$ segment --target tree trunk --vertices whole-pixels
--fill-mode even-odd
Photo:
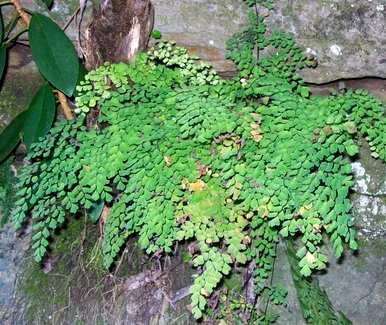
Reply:
[[[100,5],[94,12],[94,18],[92,22],[86,30],[85,35],[84,53],[87,69],[94,69],[105,62],[125,62],[130,61],[137,52],[146,49],[154,21],[154,10],[153,6],[149,0],[102,0]]]

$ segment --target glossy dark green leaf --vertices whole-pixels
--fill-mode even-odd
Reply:
[[[3,131],[0,135],[0,163],[4,161],[14,149],[19,142],[21,138],[25,117],[25,111],[16,117]]]
[[[68,96],[72,96],[78,80],[79,70],[79,61],[74,47],[72,43],[58,25],[54,23],[51,19],[40,14],[34,13],[31,20],[29,31],[29,37],[33,58],[43,76],[57,88]]]
[[[27,111],[25,113],[25,124],[23,130],[23,139],[28,149],[32,143],[37,142],[39,138],[47,134],[51,127],[55,117],[56,107],[55,103],[55,99],[51,89],[49,85],[43,85],[36,94],[32,100]]]
[[[101,214],[103,210],[105,204],[103,200],[100,200],[96,202],[92,204],[92,205],[87,211],[87,215],[93,223],[96,223],[98,221]]]
[[[2,77],[5,69],[7,56],[7,51],[4,45],[0,45],[0,81]]]
[[[1,44],[4,39],[4,25],[1,9],[0,7],[0,42]]]

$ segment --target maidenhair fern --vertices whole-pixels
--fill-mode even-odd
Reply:
[[[280,237],[301,238],[302,245],[297,252],[301,275],[307,276],[326,267],[327,258],[320,249],[326,234],[329,238],[337,257],[341,256],[346,243],[353,250],[357,249],[349,193],[354,182],[349,157],[358,154],[357,140],[360,135],[368,138],[375,157],[386,160],[385,151],[386,146],[384,109],[378,101],[363,91],[350,92],[329,97],[310,97],[309,89],[295,73],[298,69],[315,63],[308,60],[287,34],[277,32],[267,35],[263,20],[256,26],[256,17],[251,13],[249,26],[228,42],[229,56],[239,68],[239,74],[232,80],[221,80],[213,70],[171,43],[160,42],[146,54],[140,54],[132,64],[106,64],[89,73],[78,88],[77,107],[78,118],[74,121],[59,122],[48,135],[33,147],[19,178],[17,207],[14,212],[14,222],[18,228],[32,215],[34,232],[33,245],[36,260],[40,262],[45,256],[50,239],[65,220],[85,211],[102,202],[111,207],[105,223],[103,242],[104,266],[111,267],[130,236],[136,235],[140,246],[148,253],[172,253],[177,241],[190,241],[196,243],[192,264],[198,271],[191,288],[191,304],[194,317],[201,318],[207,307],[207,302],[224,277],[230,273],[235,265],[243,265],[252,260],[256,262],[255,278],[259,292],[265,289],[275,255],[275,246]],[[95,109],[100,113],[95,127],[86,128],[85,114]],[[254,52],[255,44],[270,51],[257,62]]]

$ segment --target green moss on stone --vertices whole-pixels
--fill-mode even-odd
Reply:
[[[15,117],[28,107],[28,105],[40,85],[41,85],[42,81],[41,77],[32,71],[28,71],[17,72],[13,71],[8,73],[0,90],[0,131]]]
[[[91,253],[94,247],[90,244],[97,239],[97,228],[87,224],[85,229],[83,220],[74,220],[67,224],[67,229],[59,234],[53,245],[53,249],[50,257],[43,266],[35,263],[31,258],[29,259],[19,288],[27,299],[27,309],[26,314],[29,322],[42,324],[60,321],[65,313],[67,318],[73,318],[67,314],[72,313],[77,309],[72,304],[80,302],[71,302],[74,292],[82,288],[89,286],[91,282],[95,284],[103,278],[106,273],[101,271],[103,267],[97,268],[94,262],[90,268],[89,258],[93,255]],[[51,262],[56,270],[46,273],[44,270],[51,269]]]
[[[14,199],[15,191],[13,185],[15,181],[15,177],[12,172],[11,167],[12,160],[11,158],[6,161],[0,165],[0,229],[8,220]]]

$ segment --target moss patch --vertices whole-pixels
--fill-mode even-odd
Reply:
[[[110,273],[103,268],[101,258],[99,226],[86,222],[82,218],[71,220],[55,239],[52,245],[52,250],[48,258],[42,265],[38,264],[30,257],[18,288],[26,298],[27,302],[26,316],[29,323],[47,324],[58,323],[84,324],[88,323],[99,324],[105,324],[109,319],[111,310],[119,307],[112,303],[117,298],[115,296],[122,281],[129,276],[140,272],[152,263],[134,243],[129,243],[121,259],[117,264],[115,269]]]
[[[14,196],[15,192],[13,186],[15,178],[12,172],[11,167],[12,160],[11,158],[6,161],[0,165],[0,228],[7,222],[9,217],[10,211],[12,207],[12,203],[14,200]]]
[[[5,77],[1,84],[0,93],[0,131],[15,117],[21,112],[26,109],[33,96],[43,81],[35,67],[31,62],[30,53],[20,47],[14,47],[9,54],[10,60]]]
[[[52,246],[53,248],[51,255],[43,266],[36,263],[31,258],[28,263],[21,282],[20,289],[26,296],[28,302],[27,311],[27,318],[29,322],[47,323],[58,322],[64,317],[67,319],[75,319],[76,313],[74,309],[74,304],[82,306],[77,298],[82,290],[96,283],[103,278],[104,274],[101,269],[98,271],[94,264],[88,264],[93,248],[93,244],[97,239],[97,234],[94,229],[85,229],[83,220],[74,220],[67,224],[67,231],[63,231],[56,239]],[[54,268],[54,271],[46,273],[51,267],[51,263]]]

